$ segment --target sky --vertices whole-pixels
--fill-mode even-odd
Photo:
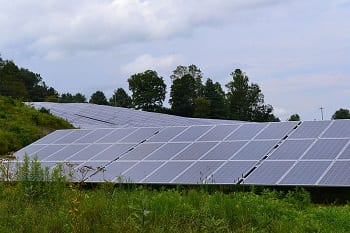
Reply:
[[[225,84],[232,80],[230,73],[238,68],[245,72],[250,81],[259,85],[265,97],[265,103],[270,104],[274,107],[274,114],[282,120],[287,120],[290,115],[297,113],[304,120],[320,120],[322,116],[320,106],[324,108],[324,119],[330,119],[334,112],[340,108],[350,109],[349,97],[350,93],[350,0],[226,0],[56,0],[0,0],[0,54],[3,59],[13,60],[19,66],[40,74],[48,86],[52,86],[61,93],[82,93],[89,99],[92,93],[98,90],[103,91],[109,99],[112,95],[114,90],[121,87],[128,91],[127,79],[132,75],[149,69],[157,71],[167,84],[168,96],[171,84],[170,75],[177,66],[194,64],[200,68],[204,74],[203,83],[208,78],[220,83],[226,91]],[[169,106],[167,97],[164,105]]]

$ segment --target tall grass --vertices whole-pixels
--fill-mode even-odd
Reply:
[[[114,184],[106,183],[88,188],[82,184],[66,182],[70,179],[62,174],[62,166],[54,170],[43,169],[37,161],[26,160],[16,168],[16,182],[0,182],[0,232],[350,232],[350,206],[324,206],[311,203],[309,194],[302,189],[287,193],[270,190],[265,190],[258,194],[251,192],[235,192],[225,193],[218,191],[209,192],[205,189],[193,188],[174,188],[154,189],[142,186],[115,186]]]

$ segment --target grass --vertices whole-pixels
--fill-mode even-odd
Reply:
[[[0,182],[0,232],[299,232],[350,232],[350,208],[349,204],[341,205],[325,205],[315,204],[311,202],[309,193],[302,189],[286,192],[270,190],[264,190],[258,194],[253,191],[247,192],[237,192],[233,191],[228,193],[201,188],[176,187],[155,189],[151,187],[133,185],[127,186],[105,183],[95,186],[88,187],[83,184],[67,182],[67,178],[62,175],[60,167],[50,172],[46,169],[41,169],[39,162],[26,159],[24,163],[17,167],[15,173],[16,182]]]
[[[50,114],[46,111],[39,111],[26,105],[19,101],[8,97],[4,97],[0,96],[0,155],[6,155],[18,150],[53,131],[59,129],[74,128],[69,123],[57,117]]]

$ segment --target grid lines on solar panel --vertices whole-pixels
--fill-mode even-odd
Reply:
[[[317,138],[328,128],[331,123],[331,121],[304,121],[306,122],[302,122],[298,127],[289,137],[291,139],[295,139],[302,138],[306,139],[307,138]]]
[[[258,134],[255,138],[256,139],[280,139],[287,135],[297,124],[298,123],[294,122],[290,121],[291,122],[281,122],[275,123],[273,122],[271,123]]]
[[[324,133],[321,137],[324,138],[350,138],[350,120],[336,120],[332,121],[330,126]]]

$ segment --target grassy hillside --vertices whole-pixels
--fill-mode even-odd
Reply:
[[[7,97],[0,96],[0,155],[5,155],[15,151],[29,144],[53,131],[57,129],[72,128],[72,126],[67,122],[44,111],[38,111],[33,108],[27,106],[17,100]]]

